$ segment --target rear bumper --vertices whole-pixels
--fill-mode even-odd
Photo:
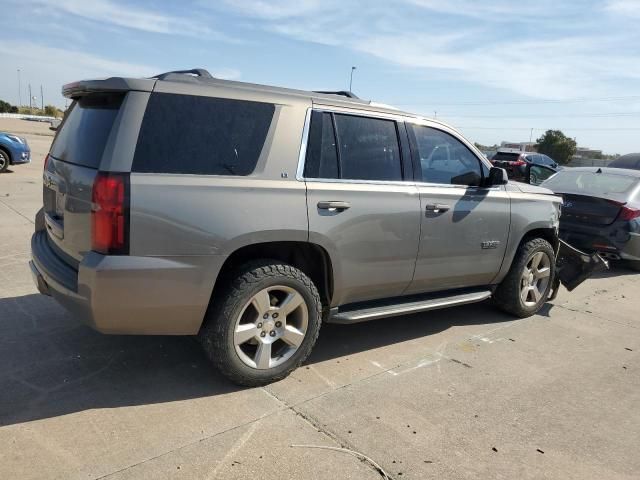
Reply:
[[[220,256],[157,257],[107,256],[92,252],[87,253],[76,271],[61,260],[49,246],[46,231],[37,231],[32,238],[32,258],[30,265],[34,281],[40,292],[51,296],[82,322],[103,333],[114,334],[183,335],[196,334],[199,330],[207,308],[216,276],[226,257]]]
[[[560,228],[560,238],[568,243],[578,248],[587,252],[599,252],[604,258],[611,259],[620,259],[632,261],[640,261],[640,231],[631,231],[629,222],[615,222],[610,225],[600,226],[563,224],[561,219]]]

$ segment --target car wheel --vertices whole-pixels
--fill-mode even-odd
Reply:
[[[507,312],[522,318],[535,314],[547,300],[550,292],[555,274],[555,256],[553,248],[549,242],[541,238],[535,238],[522,243],[519,247],[508,274],[498,286],[494,294],[494,302],[498,307]]]
[[[10,163],[9,155],[5,150],[1,149],[0,150],[0,173],[1,173],[5,172],[8,168]]]
[[[318,291],[309,277],[297,268],[277,261],[264,260],[245,265],[233,277],[231,286],[215,298],[199,335],[199,339],[208,357],[223,375],[236,384],[248,386],[260,386],[282,379],[295,369],[308,357],[319,335],[322,307]]]

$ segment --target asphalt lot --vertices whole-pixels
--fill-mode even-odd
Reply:
[[[37,293],[27,267],[34,215],[41,205],[41,165],[52,138],[46,125],[0,118],[0,128],[25,135],[33,150],[33,163],[0,176],[0,479],[151,478],[374,479],[383,477],[372,465],[344,452],[291,445],[329,446],[357,451],[373,459],[394,479],[541,479],[637,479],[640,471],[640,315],[640,274],[616,269],[589,280],[572,293],[564,292],[535,317],[517,321],[482,304],[350,326],[325,325],[311,359],[289,378],[264,388],[236,388],[214,372],[191,338],[103,336],[77,323],[52,300]]]

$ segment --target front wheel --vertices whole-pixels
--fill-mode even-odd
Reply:
[[[1,173],[5,172],[8,168],[10,163],[10,159],[8,153],[2,149],[0,149],[0,173]]]
[[[549,242],[541,238],[534,238],[523,243],[519,247],[508,274],[499,285],[494,294],[494,302],[498,307],[507,312],[522,318],[535,314],[547,300],[550,292],[555,274],[555,253]]]
[[[282,379],[301,364],[311,352],[319,333],[322,307],[318,291],[309,277],[297,268],[275,261],[263,260],[246,265],[237,271],[230,287],[214,300],[199,336],[201,342],[208,357],[222,373],[234,383],[247,386],[258,386]]]

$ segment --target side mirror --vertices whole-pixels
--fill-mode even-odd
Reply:
[[[533,185],[540,185],[544,181],[556,173],[558,173],[555,170],[549,167],[541,165],[535,165],[531,164],[527,165],[525,175],[525,183]]]
[[[504,185],[508,183],[508,175],[506,170],[502,168],[496,167],[491,167],[487,181],[486,179],[487,186],[491,186]]]

